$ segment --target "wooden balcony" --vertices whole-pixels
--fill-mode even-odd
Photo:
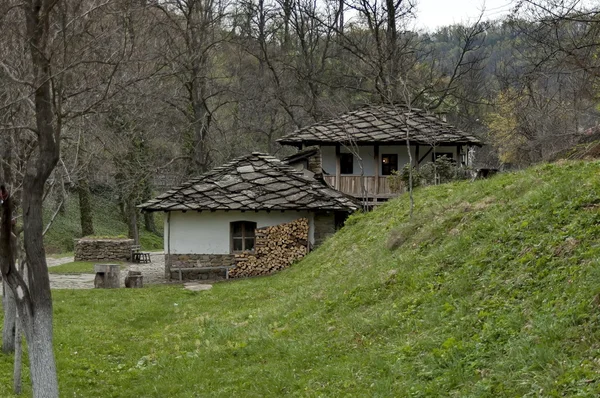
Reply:
[[[373,176],[340,176],[339,187],[336,183],[336,176],[329,175],[325,175],[324,180],[332,187],[346,194],[360,198],[363,196],[361,180],[362,178],[369,198],[376,199],[380,198],[385,199],[396,196],[403,193],[404,189],[402,189],[398,192],[392,192],[386,175],[377,177]]]

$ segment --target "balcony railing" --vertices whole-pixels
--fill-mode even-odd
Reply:
[[[374,198],[387,198],[396,196],[403,192],[403,188],[398,192],[392,192],[387,176],[373,177],[375,176],[340,176],[340,181],[338,190],[347,194],[358,197],[362,197],[363,194],[361,180],[363,181],[368,196]],[[336,176],[327,175],[323,177],[327,183],[336,189]],[[376,184],[376,179],[378,180],[378,184]]]

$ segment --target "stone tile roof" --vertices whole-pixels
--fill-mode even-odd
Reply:
[[[139,206],[143,210],[149,211],[220,210],[329,210],[354,211],[360,207],[356,200],[330,187],[319,180],[307,177],[275,157],[259,153],[253,153],[211,170],[198,178],[193,179]]]
[[[406,133],[408,128],[410,143],[427,144],[470,144],[482,146],[482,142],[476,137],[461,131],[431,114],[419,109],[412,109],[409,113],[408,108],[401,106],[378,105],[376,106],[367,106],[357,110],[343,114],[336,118],[314,124],[298,130],[278,140],[282,144],[298,146],[305,144],[309,145],[321,143],[347,143],[351,141],[358,143],[402,143],[406,138]]]

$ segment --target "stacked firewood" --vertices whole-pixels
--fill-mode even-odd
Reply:
[[[300,219],[284,224],[256,229],[255,234],[255,242],[254,251],[236,254],[236,266],[229,273],[230,277],[244,277],[270,274],[288,267],[293,263],[307,254],[309,225],[307,218],[300,218]]]

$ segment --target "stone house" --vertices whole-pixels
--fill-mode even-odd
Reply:
[[[325,181],[332,187],[344,193],[359,198],[364,196],[363,185],[371,201],[383,201],[402,192],[391,192],[388,176],[395,170],[401,170],[409,161],[406,141],[408,137],[413,166],[418,168],[421,164],[445,156],[462,166],[470,166],[469,150],[474,146],[481,146],[482,142],[476,137],[461,131],[437,116],[419,109],[409,109],[402,106],[376,105],[361,108],[355,111],[345,113],[338,117],[311,125],[298,130],[278,140],[280,144],[294,146],[302,150],[298,154],[292,155],[287,159],[290,164],[298,169],[308,169],[313,173],[322,173]]]
[[[359,205],[355,199],[331,188],[317,176],[297,170],[279,159],[260,153],[253,153],[211,170],[198,178],[192,179],[141,205],[143,211],[162,211],[166,213],[164,228],[165,266],[166,277],[171,278],[174,267],[180,269],[201,268],[217,269],[218,273],[224,273],[217,268],[234,265],[236,253],[246,252],[254,249],[256,229],[290,222],[302,218],[308,219],[308,240],[310,246],[317,245],[336,230],[336,226],[350,213],[358,209]]]

